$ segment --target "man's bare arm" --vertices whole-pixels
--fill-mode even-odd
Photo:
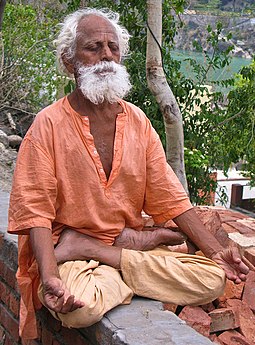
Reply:
[[[183,232],[202,250],[205,255],[213,260],[219,264],[225,272],[227,278],[233,281],[238,284],[242,281],[246,280],[246,277],[249,271],[249,269],[242,260],[242,258],[237,248],[233,247],[227,248],[223,248],[213,235],[208,231],[206,229],[194,210],[195,209],[191,209],[184,213],[174,219],[174,221]]]
[[[56,259],[54,253],[54,248],[52,238],[51,230],[47,228],[32,228],[30,231],[30,242],[38,265],[40,277],[42,282],[43,288],[44,304],[50,309],[56,312],[66,313],[74,310],[83,306],[84,306],[84,303],[78,300],[72,295],[70,293],[63,283],[59,275]]]
[[[194,210],[195,209],[190,209],[172,220],[177,224],[181,231],[185,233],[192,242],[201,250],[202,250],[205,255],[210,258],[215,254],[224,249],[223,248],[213,235],[207,230],[202,222]]]

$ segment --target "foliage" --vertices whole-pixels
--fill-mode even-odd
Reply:
[[[226,172],[231,162],[236,162],[241,159],[245,160],[247,170],[255,181],[255,165],[254,130],[254,65],[242,71],[237,83],[233,78],[221,81],[212,80],[211,70],[222,69],[230,63],[230,54],[232,46],[229,42],[231,36],[224,37],[221,23],[214,28],[207,26],[206,48],[195,42],[196,49],[204,55],[204,64],[200,64],[195,60],[190,58],[186,61],[193,72],[193,77],[188,78],[181,72],[181,62],[174,59],[172,55],[174,48],[174,36],[183,25],[178,16],[185,8],[185,0],[163,1],[163,38],[162,53],[164,69],[170,86],[176,95],[183,115],[185,136],[185,161],[191,200],[197,204],[206,202],[206,197],[210,191],[215,191],[216,185],[210,176],[214,168],[223,168]],[[56,96],[55,91],[60,81],[56,73],[53,49],[49,43],[56,32],[55,24],[59,21],[60,12],[62,17],[80,6],[80,0],[60,0],[68,8],[57,13],[47,7],[41,8],[39,13],[31,6],[13,5],[7,5],[3,29],[5,50],[4,68],[12,66],[1,73],[0,86],[6,90],[0,94],[0,107],[22,107],[25,98],[27,111],[36,111],[44,105],[52,102]],[[125,1],[99,0],[87,0],[86,5],[99,8],[107,7],[120,13],[122,23],[132,35],[130,46],[130,54],[124,61],[130,74],[133,87],[128,100],[142,108],[148,116],[165,144],[165,131],[161,114],[157,104],[147,87],[145,66],[146,50],[146,14],[144,1],[138,0]],[[228,43],[223,51],[218,48],[221,41]],[[70,91],[71,83],[67,84],[65,91]],[[10,97],[3,102],[3,94]],[[222,89],[227,90],[228,96],[223,93]],[[6,30],[10,27],[15,30]]]
[[[228,104],[224,111],[221,121],[217,126],[218,138],[223,137],[218,148],[218,157],[221,158],[224,154],[224,159],[220,162],[226,170],[231,163],[241,159],[243,162],[243,168],[246,172],[246,175],[251,178],[251,182],[254,186],[255,180],[255,57],[253,61],[249,66],[242,68],[239,75],[235,81],[235,87],[228,93]],[[226,149],[228,150],[228,154],[226,156]]]
[[[33,113],[37,111],[42,107],[52,102],[56,96],[56,87],[59,81],[56,73],[55,60],[53,49],[50,45],[56,30],[56,20],[51,12],[44,8],[39,12],[33,7],[28,5],[12,4],[7,4],[5,8],[2,32],[1,60],[0,71],[0,111],[7,111],[14,109],[23,113]]]

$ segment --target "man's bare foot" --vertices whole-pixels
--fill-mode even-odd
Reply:
[[[162,244],[167,246],[174,245],[182,244],[185,240],[185,235],[165,228],[153,228],[153,230],[147,230],[139,231],[129,228],[124,228],[120,235],[115,238],[114,246],[123,248],[128,249],[145,251],[147,250],[151,250]]]
[[[58,264],[68,261],[81,260],[94,260],[106,264],[115,268],[119,268],[120,264],[121,248],[116,248],[112,246],[107,245],[98,240],[94,239],[89,236],[70,229],[64,229],[60,236],[59,242],[55,249],[55,256]]]

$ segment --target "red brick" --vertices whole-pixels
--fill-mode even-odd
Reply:
[[[230,210],[222,209],[224,210],[217,209],[217,211],[219,215],[221,222],[221,223],[225,223],[230,221],[234,221],[238,219],[243,219],[248,218],[247,216],[239,212],[234,211]]]
[[[53,340],[53,341],[52,345],[60,345],[62,344],[57,341],[57,340]]]
[[[92,345],[75,329],[70,329],[63,327],[62,328],[60,332],[60,335],[63,337],[65,345]]]
[[[253,218],[248,218],[244,219],[238,219],[237,222],[246,226],[250,228],[251,228],[251,231],[252,229],[254,233],[255,229],[255,219]]]
[[[16,272],[7,266],[3,260],[0,260],[0,275],[5,282],[11,287],[15,290],[18,291],[16,277]]]
[[[218,336],[218,338],[220,341],[222,345],[254,345],[254,343],[252,342],[250,342],[243,336],[238,332],[234,330],[230,331],[227,331]]]
[[[170,303],[164,303],[163,306],[164,310],[167,310],[172,312],[175,313],[178,306],[176,304]]]
[[[51,332],[49,331],[44,327],[42,329],[42,336],[41,340],[43,345],[52,345],[53,341],[53,336]],[[74,343],[75,345],[75,342]]]
[[[244,283],[236,284],[233,282],[227,279],[226,282],[225,291],[224,289],[224,294],[217,298],[216,303],[220,304],[219,305],[219,306],[223,306],[225,301],[228,299],[241,299],[242,294],[244,286]]]
[[[239,315],[233,308],[219,308],[221,309],[216,309],[209,313],[209,315],[211,318],[211,322],[210,331],[211,333],[221,331],[238,328],[240,326]]]
[[[253,248],[249,248],[244,251],[244,255],[252,264],[253,265],[255,266],[255,247],[251,247]]]
[[[247,303],[250,309],[254,312],[255,312],[255,273],[254,271],[250,271],[247,278],[244,288],[242,300]]]
[[[0,322],[2,325],[8,332],[14,340],[18,342],[19,338],[19,334],[18,330],[19,326],[18,320],[13,317],[10,313],[5,306],[0,304]]]
[[[26,340],[22,339],[21,342],[22,345],[41,345],[41,342],[38,340],[32,339],[34,340]]]
[[[205,226],[208,231],[214,235],[216,234],[216,233],[219,229],[221,225],[221,221],[218,212],[212,208],[202,207],[196,207],[195,210],[201,220]]]
[[[144,227],[151,227],[155,224],[153,218],[150,216],[146,216],[148,215],[144,216],[143,215],[143,219]]]
[[[0,300],[6,305],[8,304],[7,299],[7,295],[6,291],[7,289],[5,284],[3,284],[5,283],[0,281]]]
[[[254,231],[250,228],[240,223],[235,221],[236,222],[234,222],[230,221],[232,222],[227,222],[227,224],[232,226],[232,227],[236,229],[236,231],[237,231],[242,234],[254,234]]]
[[[174,220],[169,220],[165,223],[164,227],[167,228],[174,228],[174,229],[179,227],[172,221]]]
[[[217,344],[222,345],[222,344],[219,340],[216,334],[210,334],[209,339],[215,344]]]
[[[240,325],[240,333],[249,341],[253,344],[255,344],[255,317],[253,313],[246,303],[242,301],[235,299],[230,299],[226,301],[227,306],[234,308],[238,311],[239,315]]]
[[[203,309],[199,307],[185,306],[182,310],[180,314],[178,315],[182,320],[186,321],[187,324],[193,328],[198,332],[203,335],[208,337],[210,333],[210,327],[211,319]]]
[[[14,340],[7,332],[5,335],[5,338],[4,345],[18,345],[19,343]]]
[[[14,316],[18,318],[19,316],[19,311],[20,301],[19,297],[15,296],[12,291],[9,296],[9,308],[14,315]]]
[[[199,306],[204,310],[204,311],[208,313],[214,310],[215,308],[214,304],[212,302],[204,305]]]
[[[226,223],[222,223],[221,225],[223,229],[227,234],[231,233],[236,232],[236,229],[232,226]]]

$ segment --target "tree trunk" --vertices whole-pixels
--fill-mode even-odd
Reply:
[[[6,0],[0,0],[0,33],[2,29],[3,16],[4,14],[4,9],[6,4]]]
[[[158,104],[163,115],[166,135],[166,154],[167,160],[182,184],[187,193],[188,191],[184,162],[184,141],[182,120],[182,116],[178,104],[166,79],[162,65],[162,59],[160,47],[161,47],[162,35],[162,0],[147,0],[148,18],[147,43],[146,62],[146,70],[148,86],[152,93],[155,97]]]

